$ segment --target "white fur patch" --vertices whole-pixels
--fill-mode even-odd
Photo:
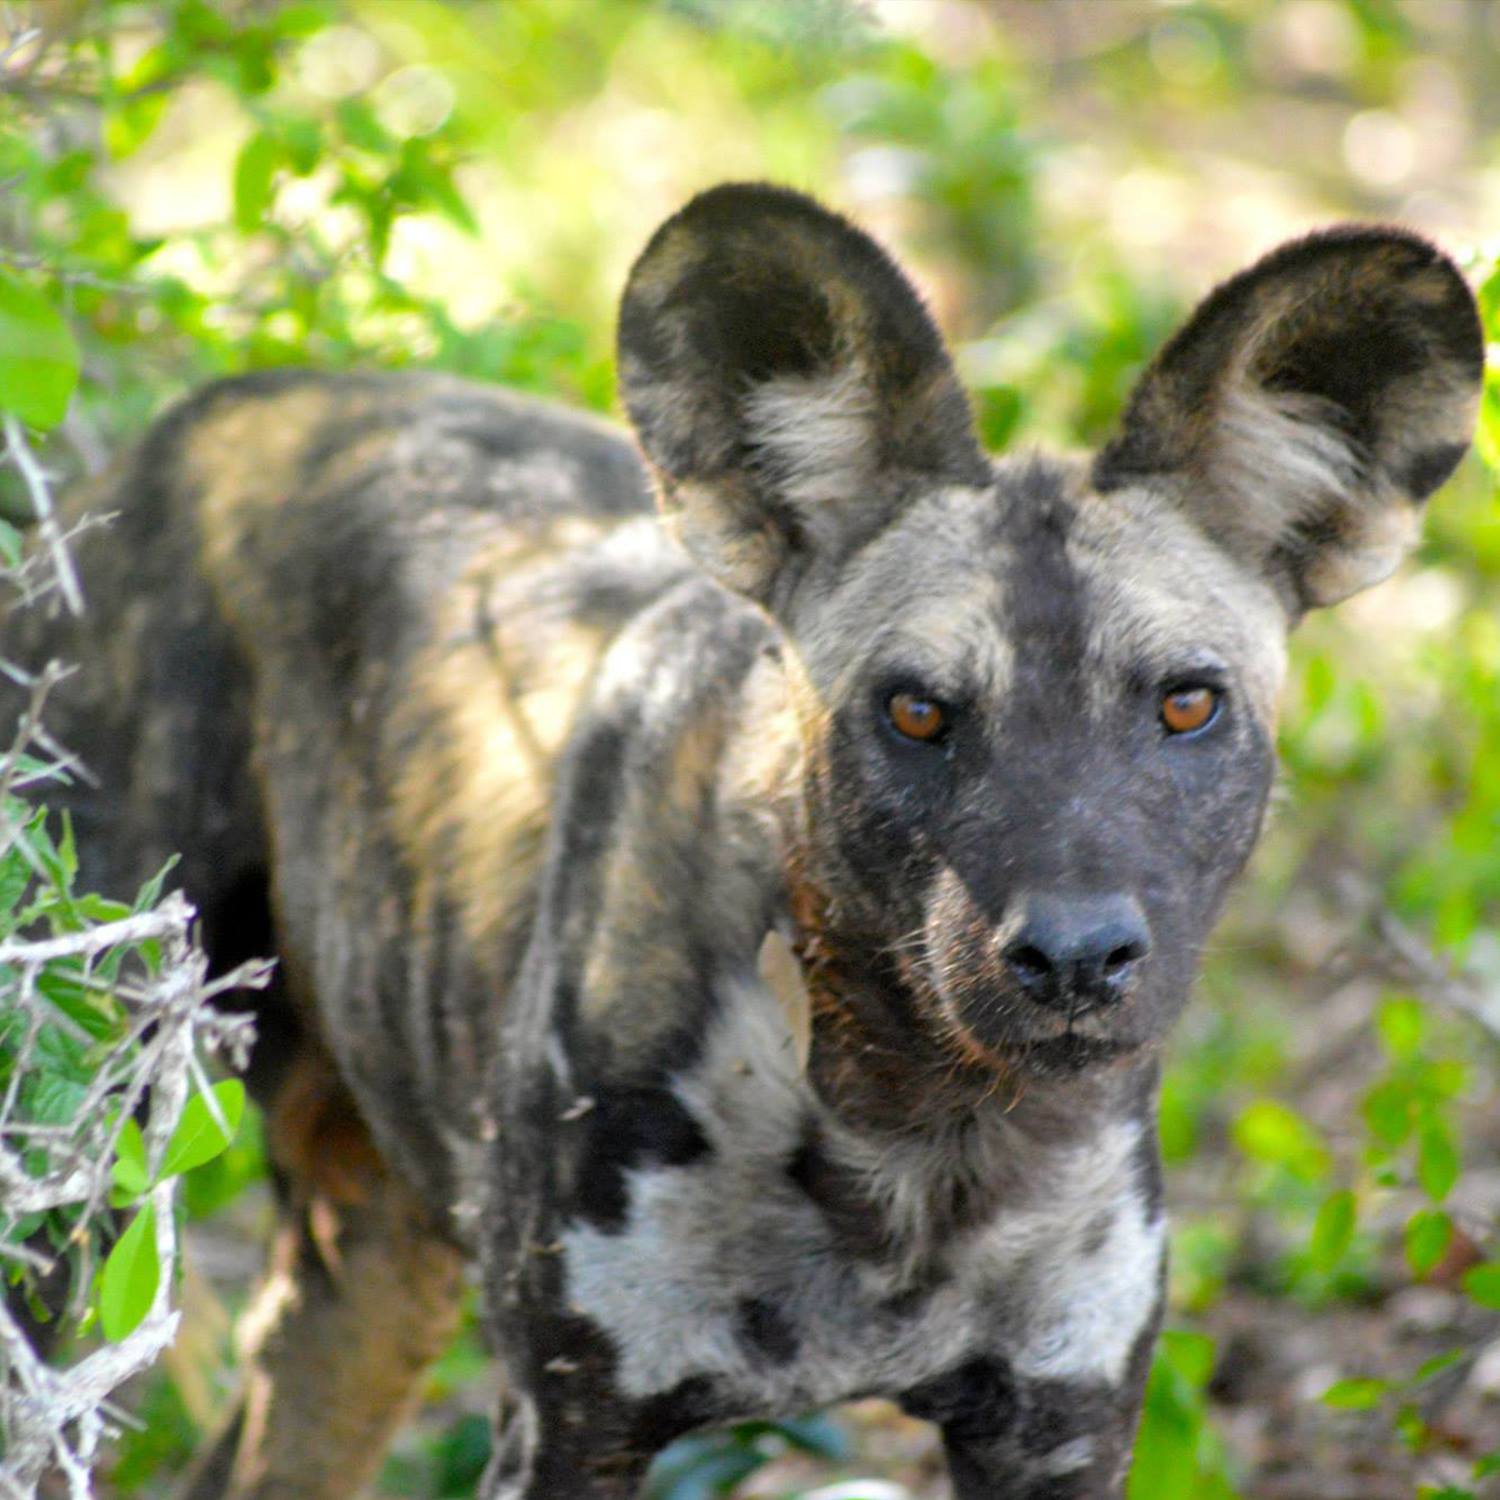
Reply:
[[[961,1361],[981,1328],[969,1296],[955,1284],[934,1293],[927,1316],[899,1317],[879,1309],[891,1286],[881,1269],[841,1256],[822,1212],[788,1176],[787,1166],[801,1142],[805,1119],[819,1108],[799,1073],[795,1043],[772,994],[750,976],[730,985],[701,1063],[678,1081],[678,1097],[701,1124],[714,1154],[687,1167],[645,1168],[628,1173],[630,1213],[624,1230],[610,1234],[579,1222],[562,1235],[569,1302],[606,1331],[616,1348],[621,1389],[637,1398],[663,1392],[694,1375],[710,1374],[745,1392],[746,1408],[794,1410],[841,1400],[863,1389],[901,1389]],[[740,1303],[751,1298],[769,1299],[799,1339],[798,1355],[781,1367],[766,1367],[745,1344],[738,1322]]]
[[[997,1281],[1004,1281],[1024,1265],[1025,1304],[1010,1356],[1018,1376],[1049,1379],[1101,1379],[1113,1385],[1123,1377],[1133,1347],[1154,1312],[1165,1245],[1165,1225],[1160,1215],[1152,1219],[1135,1181],[1135,1157],[1142,1127],[1137,1121],[1113,1121],[1093,1141],[1073,1149],[1070,1160],[1056,1173],[1054,1202],[1045,1208],[1000,1216],[971,1253],[975,1271],[987,1266]],[[1112,1213],[1109,1228],[1098,1248],[1090,1253],[1086,1246],[1101,1213]]]
[[[743,396],[742,411],[758,465],[775,481],[785,498],[793,504],[813,506],[830,501],[857,499],[873,471],[877,450],[875,426],[876,409],[872,390],[861,366],[853,363],[833,375],[774,378],[755,386]]]
[[[820,1208],[789,1178],[787,1167],[820,1107],[798,1069],[795,1044],[774,997],[750,975],[728,986],[701,1062],[677,1081],[677,1095],[711,1140],[713,1154],[684,1167],[645,1167],[628,1174],[629,1217],[619,1233],[576,1222],[563,1235],[569,1301],[608,1334],[617,1351],[619,1385],[632,1397],[661,1394],[694,1375],[715,1376],[751,1410],[790,1410],[842,1400],[862,1391],[901,1391],[985,1353],[999,1354],[1022,1376],[1118,1380],[1155,1306],[1163,1236],[1161,1221],[1149,1222],[1133,1172],[1139,1125],[1113,1120],[1086,1146],[1035,1149],[1047,1185],[1026,1195],[1031,1208],[1001,1210],[989,1227],[944,1240],[929,1222],[931,1191],[940,1162],[919,1153],[856,1162],[847,1155],[849,1139],[822,1119],[824,1147],[863,1175],[874,1200],[912,1240],[907,1253],[882,1264],[845,1253]],[[768,1302],[796,1337],[796,1352],[783,1362],[765,1359],[746,1341],[740,1312],[748,1298]],[[890,1299],[921,1275],[935,1288],[917,1307],[896,1308]],[[1068,1447],[1049,1462],[1070,1467],[1088,1462],[1088,1453]],[[1086,1248],[1106,1212],[1111,1222],[1093,1254]]]
[[[1299,521],[1336,498],[1351,495],[1359,480],[1355,456],[1348,442],[1328,420],[1326,403],[1316,398],[1240,386],[1226,394],[1216,428],[1213,476],[1237,510],[1235,518],[1251,529],[1264,548],[1269,548]]]

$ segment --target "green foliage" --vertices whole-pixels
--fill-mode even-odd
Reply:
[[[1223,1450],[1206,1417],[1204,1392],[1213,1369],[1214,1347],[1211,1340],[1200,1334],[1169,1330],[1163,1333],[1147,1387],[1145,1406],[1127,1493],[1131,1500],[1159,1500],[1163,1497],[1192,1497],[1196,1500],[1231,1500],[1236,1492]]]
[[[16,276],[0,272],[0,345],[7,353],[0,365],[0,407],[39,429],[53,427],[63,418],[79,373],[79,352],[66,322],[44,294]]]
[[[139,1208],[109,1254],[102,1271],[98,1293],[100,1322],[106,1338],[121,1341],[140,1324],[149,1311],[157,1293],[160,1277],[155,1205],[148,1202]]]
[[[125,1112],[142,1100],[135,1067],[143,1052],[131,1009],[120,1001],[120,988],[157,975],[162,958],[156,938],[123,936],[119,942],[103,943],[86,957],[74,952],[50,959],[34,970],[34,990],[47,1004],[41,1011],[16,1004],[16,966],[0,965],[5,1007],[0,1009],[0,1091],[12,1100],[4,1121],[7,1140],[25,1138],[24,1167],[38,1181],[57,1170],[102,1123],[114,1189],[109,1202],[118,1209],[136,1205],[158,1184],[209,1162],[233,1140],[244,1106],[244,1085],[234,1078],[188,1100],[154,1170],[149,1170],[140,1126]],[[0,936],[68,938],[151,911],[159,899],[166,870],[143,886],[130,905],[77,890],[78,859],[70,821],[10,797],[5,808],[11,842],[0,859]],[[153,1207],[145,1202],[105,1257],[95,1297],[76,1300],[73,1320],[86,1327],[97,1309],[106,1337],[118,1340],[134,1329],[151,1305],[159,1277]],[[113,1231],[93,1201],[80,1198],[37,1213],[20,1214],[0,1203],[0,1245],[33,1242],[70,1262],[74,1287],[88,1289],[94,1266]],[[10,1284],[28,1290],[30,1273],[24,1260],[7,1267]],[[50,1318],[53,1310],[36,1301],[35,1314]],[[47,770],[33,761],[33,773],[45,780]]]

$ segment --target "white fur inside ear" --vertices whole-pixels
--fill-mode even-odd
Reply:
[[[876,407],[873,393],[861,366],[855,362],[833,374],[810,377],[779,377],[756,386],[743,397],[743,416],[758,468],[769,478],[786,500],[800,509],[857,497],[875,471],[877,454]],[[816,516],[803,515],[816,527]]]
[[[1241,386],[1226,393],[1213,440],[1212,476],[1235,509],[1234,524],[1250,532],[1264,555],[1299,522],[1347,499],[1366,483],[1354,448],[1329,420],[1329,404],[1316,397]]]
[[[1357,531],[1321,552],[1307,568],[1302,588],[1309,601],[1323,606],[1332,605],[1389,577],[1419,542],[1422,520],[1416,507],[1398,498],[1386,507],[1364,515]]]

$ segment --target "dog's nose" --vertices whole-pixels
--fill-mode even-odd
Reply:
[[[1150,950],[1150,931],[1138,902],[1130,895],[1067,895],[1050,893],[1027,895],[1020,904],[1020,923],[1001,954],[1009,969],[1030,998],[1040,1004],[1064,1008],[1077,1016],[1115,1003],[1124,997],[1134,972]]]

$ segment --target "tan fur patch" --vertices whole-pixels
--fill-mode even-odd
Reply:
[[[806,1072],[812,1040],[812,1002],[800,965],[786,940],[779,932],[772,930],[765,936],[758,959],[758,973],[776,1000],[791,1033],[798,1077]]]
[[[601,630],[572,620],[522,632],[525,593],[536,573],[550,567],[579,530],[598,531],[568,522],[551,530],[569,533],[525,546],[532,565],[517,556],[518,542],[500,542],[484,553],[443,603],[432,646],[415,662],[411,676],[417,692],[398,709],[394,728],[419,734],[425,750],[403,765],[393,793],[394,824],[414,869],[445,873],[473,942],[488,945],[510,928],[539,868],[557,756],[573,723],[579,700],[608,647]]]

